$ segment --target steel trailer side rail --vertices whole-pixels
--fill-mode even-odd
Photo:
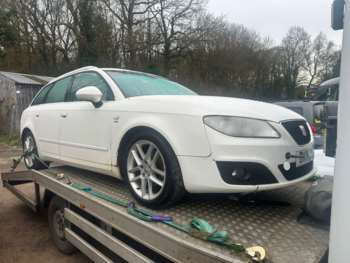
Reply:
[[[142,221],[129,214],[126,209],[94,196],[71,186],[70,183],[77,183],[120,200],[130,201],[134,200],[124,185],[116,179],[76,168],[66,166],[62,166],[40,171],[31,171],[7,173],[2,174],[3,185],[32,208],[40,208],[40,195],[39,186],[66,200],[67,204],[64,214],[66,238],[86,255],[96,262],[109,262],[114,259],[116,255],[130,262],[145,263],[154,262],[198,262],[202,263],[215,262],[227,263],[232,262],[247,262],[246,258],[240,257],[228,249],[187,235],[166,225]],[[209,199],[200,200],[196,198],[190,199],[176,207],[163,210],[162,212],[176,219],[176,221],[185,224],[194,218],[199,217],[215,224],[215,228],[229,232],[232,237],[246,245],[262,245],[268,249],[268,262],[313,263],[319,262],[324,255],[328,247],[329,232],[326,227],[301,215],[304,193],[313,182],[307,182],[291,188],[263,194],[255,204],[237,202],[230,199]],[[24,196],[27,192],[15,186],[27,183],[34,183],[34,195]],[[47,195],[44,201],[48,201],[51,195]]]
[[[78,227],[86,233],[94,238],[99,242],[112,251],[121,257],[129,262],[138,263],[152,263],[153,261],[144,256],[144,255],[129,247],[123,242],[112,236],[108,233],[96,226],[92,223],[68,208],[65,208],[64,212],[65,220]],[[68,228],[66,228],[65,231],[72,231]]]
[[[34,181],[43,186],[72,204],[82,209],[100,220],[104,222],[154,251],[174,262],[199,262],[203,263],[218,262],[242,262],[236,257],[228,257],[214,252],[210,250],[205,250],[201,247],[172,235],[158,228],[152,227],[152,224],[141,221],[130,215],[126,211],[121,208],[94,197],[86,193],[73,188],[65,183],[58,181],[45,173],[44,171],[34,171]]]
[[[28,171],[11,172],[7,173],[3,173],[2,172],[1,177],[3,184],[3,186],[13,193],[17,198],[21,200],[36,213],[39,210],[40,206],[40,195],[39,186],[38,184],[34,182],[34,175],[32,171],[26,170]],[[31,198],[22,191],[15,187],[17,185],[27,184],[28,183],[34,183],[34,188],[35,194],[34,198],[35,199]]]
[[[3,173],[2,176],[3,185],[20,199],[26,203],[33,211],[37,211],[40,204],[40,196],[39,185],[59,196],[65,200],[112,227],[155,252],[174,262],[199,262],[203,263],[220,262],[244,262],[233,255],[229,257],[208,249],[204,249],[200,246],[175,236],[157,227],[154,227],[154,223],[150,223],[142,221],[130,215],[122,208],[114,205],[71,187],[69,184],[59,180],[48,172],[34,170],[28,171]],[[127,261],[132,262],[153,262],[141,253],[91,223],[71,210],[67,208],[65,210],[65,220],[71,224],[75,225],[109,249]],[[96,262],[110,262],[108,258],[95,248],[93,247],[68,227],[66,227],[65,232],[68,240],[91,259]],[[14,187],[17,183],[34,183],[35,200],[33,200],[21,191]]]
[[[65,228],[65,236],[70,243],[72,244],[83,253],[93,261],[97,263],[113,263],[113,261],[111,260],[100,252],[100,251],[96,249],[86,241],[77,234],[71,230],[67,228]]]
[[[29,207],[35,212],[36,212],[39,210],[39,206],[38,202],[33,200],[24,193],[23,192],[19,190],[15,187],[7,182],[4,182],[4,187],[5,187],[14,194],[17,198],[21,200]]]

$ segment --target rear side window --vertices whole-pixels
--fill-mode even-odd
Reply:
[[[54,85],[48,92],[46,96],[45,103],[49,103],[64,102],[67,90],[70,88],[71,84],[72,77],[68,77],[63,79],[62,79],[54,83]]]
[[[38,94],[34,99],[32,103],[32,105],[38,105],[44,103],[45,98],[48,92],[54,85],[55,84],[51,84],[47,86],[40,90]]]
[[[113,94],[109,86],[106,82],[98,73],[94,72],[84,72],[76,75],[75,75],[73,83],[68,95],[67,96],[67,100],[70,101],[77,101],[76,95],[75,95],[78,90],[85,87],[90,86],[94,86],[98,88],[102,93],[103,95],[102,100],[106,101],[111,100],[115,99],[114,98]]]

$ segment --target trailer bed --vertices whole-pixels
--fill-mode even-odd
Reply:
[[[173,208],[153,212],[171,215],[177,223],[187,224],[195,217],[206,220],[219,230],[227,230],[233,240],[246,246],[260,245],[267,248],[268,262],[313,263],[318,263],[328,248],[329,228],[304,217],[299,221],[302,208],[304,192],[309,188],[311,182],[305,182],[295,186],[280,190],[256,194],[252,200],[244,202],[221,196],[191,196]],[[125,208],[117,206],[71,187],[67,182],[69,181],[83,184],[114,198],[133,201],[132,197],[127,188],[122,182],[114,178],[67,166],[52,168],[40,171],[27,171],[2,174],[2,181],[5,186],[23,200],[35,211],[39,206],[39,202],[31,201],[29,197],[23,199],[21,193],[16,191],[15,184],[33,182],[35,186],[35,197],[40,199],[39,186],[49,190],[115,229],[167,259],[174,262],[247,262],[245,258],[240,257],[223,247],[197,239],[161,223],[150,223],[144,222],[128,214]],[[143,258],[142,252],[131,249],[123,249],[123,243],[113,249],[126,260],[139,258],[140,262],[147,262],[147,257]],[[100,258],[94,258],[96,249],[85,243],[68,230],[71,239],[77,241],[76,246],[91,258],[104,263],[102,254]],[[65,216],[74,222],[74,213],[67,209]],[[64,180],[58,179],[57,174],[64,174]],[[86,225],[81,219],[77,224]]]

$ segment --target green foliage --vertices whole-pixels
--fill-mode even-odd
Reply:
[[[97,33],[98,29],[95,23],[97,19],[98,13],[95,12],[96,6],[96,2],[92,1],[78,1],[78,8],[80,16],[80,21],[79,25],[80,29],[79,46],[79,65],[83,66],[88,65],[96,64],[98,55],[96,47],[97,45]]]
[[[1,134],[0,135],[0,144],[4,144],[10,146],[20,146],[21,144],[21,142],[19,136],[15,135]]]
[[[4,57],[6,50],[6,48],[12,45],[13,45],[16,40],[16,36],[17,34],[16,29],[11,23],[12,18],[13,19],[14,15],[14,11],[12,10],[0,9],[0,55]]]

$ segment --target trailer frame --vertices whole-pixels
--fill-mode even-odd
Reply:
[[[124,208],[115,205],[72,187],[71,182],[80,182],[117,197],[122,198],[126,196],[122,185],[112,186],[116,182],[108,183],[112,179],[86,171],[69,167],[55,167],[40,171],[34,170],[2,173],[1,179],[4,186],[34,211],[40,210],[50,197],[57,195],[66,201],[67,205],[64,210],[65,232],[66,239],[95,262],[113,262],[113,256],[117,256],[129,262],[199,262],[203,263],[220,262],[248,262],[247,258],[230,252],[225,248],[186,236],[178,231],[161,224],[144,222],[128,214]],[[242,215],[249,221],[246,225],[238,226],[234,225],[228,221],[222,225],[229,231],[235,230],[238,238],[242,238],[244,244],[255,239],[254,245],[264,245],[262,240],[272,240],[268,246],[269,262],[300,262],[297,254],[293,259],[292,255],[298,250],[301,256],[307,256],[303,262],[318,263],[327,249],[328,237],[328,230],[320,228],[313,221],[310,225],[298,225],[295,209],[272,207],[266,209],[266,218],[271,217],[272,225],[277,219],[272,219],[277,215],[283,217],[283,213],[287,213],[285,219],[287,230],[282,226],[278,226],[272,231],[268,230],[263,234],[260,229],[256,229],[256,238],[245,240],[245,236],[255,229],[250,229],[249,222],[252,222],[252,228],[259,227],[260,222],[253,222],[254,210],[263,216],[265,211],[258,211],[259,208],[245,209],[248,213]],[[207,205],[209,210],[216,211],[210,200],[203,199],[203,204],[198,205],[186,204],[179,208],[174,208],[166,211],[182,219],[188,214],[204,211],[202,215],[197,215],[206,218],[211,216],[212,222],[217,218],[213,215],[208,215],[203,206]],[[34,187],[32,198],[22,191],[16,186],[33,182]],[[289,245],[304,239],[312,243],[302,251],[301,246],[292,249]],[[226,213],[230,220],[235,218],[234,212],[218,209],[218,218],[222,218],[221,214]],[[291,234],[289,228],[293,228],[301,233],[305,231],[304,238]],[[278,244],[280,240],[276,232],[281,231],[285,244]],[[86,238],[80,232],[84,233],[93,239],[92,243]],[[90,216],[100,223],[96,224],[89,220]],[[105,249],[113,253],[112,260],[109,253],[104,253]],[[276,246],[276,251],[271,251],[271,245]],[[260,237],[266,234],[272,237]],[[238,210],[237,217],[242,217]],[[290,233],[289,239],[286,233]]]

